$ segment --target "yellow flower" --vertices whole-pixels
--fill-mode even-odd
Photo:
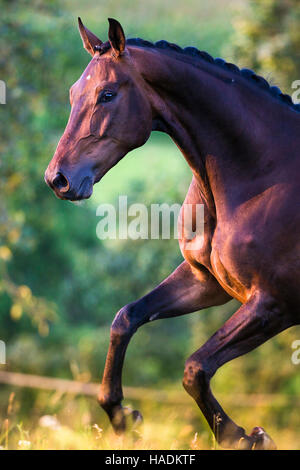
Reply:
[[[30,288],[28,286],[24,285],[23,285],[18,288],[18,292],[19,296],[23,299],[27,299],[31,298],[32,294]]]
[[[13,320],[19,320],[21,318],[22,314],[22,306],[19,304],[13,304],[10,311],[10,314]]]
[[[0,259],[7,261],[11,259],[12,255],[12,253],[10,249],[6,246],[0,246]]]

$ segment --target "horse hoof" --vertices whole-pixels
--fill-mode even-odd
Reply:
[[[126,417],[130,417],[131,421],[131,426],[130,424],[131,430],[135,431],[142,425],[143,421],[143,417],[141,413],[137,410],[133,410],[129,407],[124,407],[123,409]]]
[[[276,450],[277,448],[273,440],[272,439],[266,432],[263,427],[255,427],[252,431],[250,435],[251,438],[253,438],[254,442],[252,446],[252,450]]]
[[[141,413],[137,410],[133,410],[132,413],[133,425],[133,429],[136,430],[143,424],[143,417]]]
[[[139,434],[139,428],[143,422],[143,418],[141,413],[137,410],[133,410],[129,407],[119,407],[115,412],[112,421],[113,428],[117,435],[123,434],[127,431],[131,431],[135,433],[135,434]]]

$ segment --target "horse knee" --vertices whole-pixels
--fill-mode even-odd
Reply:
[[[183,379],[183,386],[188,393],[195,399],[199,399],[204,392],[208,389],[211,375],[201,362],[197,361],[191,356],[186,362]]]
[[[115,317],[113,322],[111,326],[111,337],[112,341],[117,341],[120,339],[128,336],[129,337],[135,332],[136,328],[136,323],[135,316],[136,308],[134,303],[122,307]]]

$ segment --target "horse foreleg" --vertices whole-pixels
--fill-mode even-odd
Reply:
[[[210,273],[204,268],[195,275],[188,263],[184,261],[174,272],[152,291],[140,299],[122,308],[115,317],[111,327],[110,343],[101,387],[98,399],[99,403],[108,415],[116,433],[124,432],[126,425],[126,412],[121,404],[123,397],[121,376],[126,349],[132,336],[141,325],[153,320],[178,316],[193,312],[210,306],[223,304],[231,299]],[[133,411],[133,418],[137,419],[141,416],[137,411]]]
[[[235,358],[240,356],[254,349],[272,337],[294,324],[290,317],[282,312],[269,296],[259,293],[254,296],[235,313],[204,345],[187,360],[183,383],[185,389],[195,400],[204,415],[218,442],[224,447],[229,448],[252,449],[272,449],[276,448],[274,443],[261,427],[255,427],[248,437],[243,428],[236,425],[227,415],[212,394],[210,387],[210,380],[220,366]]]

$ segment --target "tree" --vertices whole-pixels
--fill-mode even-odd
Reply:
[[[300,36],[300,30],[299,26],[300,18],[300,4],[298,0],[253,0],[242,3],[234,20],[235,33],[232,43],[232,50],[235,58],[241,66],[253,68],[255,72],[259,73],[276,85],[282,88],[286,93],[291,94],[292,92],[291,86],[293,81],[300,79],[300,56],[299,52]]]

